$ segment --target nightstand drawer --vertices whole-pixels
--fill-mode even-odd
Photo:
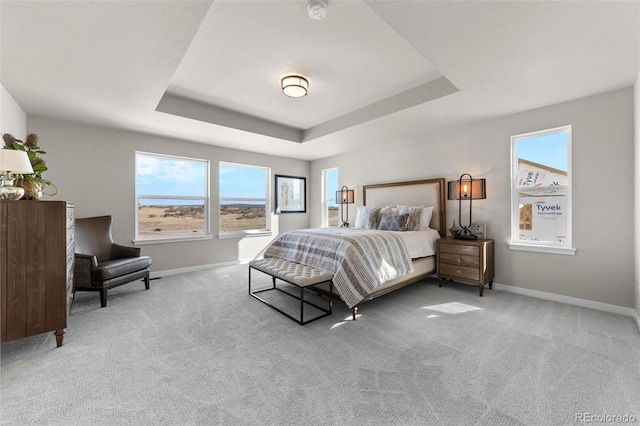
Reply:
[[[480,264],[480,260],[478,256],[462,255],[454,253],[441,252],[439,261],[444,264],[449,264],[463,266],[474,267],[478,268]]]
[[[439,274],[442,275],[454,277],[461,279],[479,282],[480,278],[480,272],[478,267],[469,267],[453,265],[449,264],[441,263],[440,266]]]
[[[453,253],[463,255],[473,256],[478,257],[480,252],[480,247],[476,246],[455,244],[448,244],[444,243],[440,245],[439,249],[441,253]]]

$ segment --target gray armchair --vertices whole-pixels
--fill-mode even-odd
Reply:
[[[107,290],[133,281],[143,279],[147,290],[149,289],[149,277],[151,261],[150,256],[140,256],[141,251],[139,247],[122,246],[114,243],[111,232],[112,222],[112,216],[99,216],[101,217],[80,218],[75,220],[75,258],[74,281],[75,291],[100,291],[101,307],[106,307],[107,299]]]

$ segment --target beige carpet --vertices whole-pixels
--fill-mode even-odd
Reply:
[[[362,305],[358,321],[350,321],[349,311],[342,302],[335,302],[335,314],[302,327],[247,295],[247,265],[240,265],[157,279],[146,292],[141,281],[110,291],[107,307],[101,309],[97,293],[77,293],[63,347],[57,349],[51,332],[3,344],[1,358],[1,425],[305,425],[326,424],[349,425],[540,425],[573,424],[583,416],[633,416],[640,424],[640,336],[632,318],[491,290],[481,299],[474,287],[451,283],[440,289],[432,278]],[[269,278],[258,276],[256,282],[269,285]]]

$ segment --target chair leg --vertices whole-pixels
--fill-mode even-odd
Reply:
[[[107,289],[101,289],[100,291],[100,295],[101,307],[106,307],[107,303]]]
[[[145,289],[148,290],[149,290],[150,286],[150,275],[148,271],[145,277],[144,276]]]

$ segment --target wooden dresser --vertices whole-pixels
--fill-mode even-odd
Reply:
[[[74,206],[64,201],[4,201],[0,202],[0,277],[1,299],[1,341],[3,342],[50,331],[54,331],[57,346],[61,347],[73,296],[74,244]]]
[[[459,240],[449,237],[438,239],[437,246],[437,271],[439,282],[439,286],[442,286],[442,279],[448,279],[478,285],[480,296],[483,296],[484,285],[488,283],[491,290],[494,277],[494,240],[490,239],[464,240]]]

